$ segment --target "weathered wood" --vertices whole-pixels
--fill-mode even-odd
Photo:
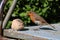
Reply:
[[[6,30],[4,31],[4,36],[12,37],[12,38],[18,38],[19,39],[20,38],[20,39],[27,39],[27,40],[39,40],[40,39],[40,40],[48,40],[44,38],[39,38],[39,37],[37,37],[30,34],[26,34],[21,32],[21,33],[16,31],[10,31],[10,30],[8,31]],[[10,32],[9,31],[10,31]]]
[[[14,39],[9,39],[11,38],[2,37],[0,34],[0,40],[16,40]]]
[[[53,30],[42,30],[44,29],[36,30],[27,30],[23,31],[25,30],[19,31],[15,31],[11,29],[5,29],[4,32],[4,36],[15,38],[21,39],[19,38],[23,39],[30,40],[60,40],[60,23],[58,24],[52,24],[55,26],[56,30],[57,31]],[[25,27],[29,29],[31,28],[29,27]]]

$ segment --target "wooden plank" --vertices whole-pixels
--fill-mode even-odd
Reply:
[[[0,40],[14,40],[16,39],[11,39],[4,37],[3,38],[0,34]]]
[[[38,30],[34,31],[36,30],[31,30],[19,31],[14,31],[11,29],[5,29],[4,32],[4,36],[13,37],[14,38],[18,38],[30,40],[60,40],[60,23],[58,24],[52,24],[55,25],[56,31],[52,30],[44,30],[42,29]],[[28,28],[28,27],[27,26],[27,28]]]
[[[30,34],[26,34],[21,31],[22,32],[17,31],[19,32],[15,31],[12,31],[10,28],[10,30],[6,31],[8,30],[4,30],[4,36],[6,36],[14,38],[18,38],[22,39],[33,40],[33,39],[36,40],[40,40],[38,39],[42,40],[46,40],[48,39],[37,37],[36,37]],[[24,30],[24,32],[25,32],[25,31]],[[28,32],[28,31],[27,30],[27,32]]]

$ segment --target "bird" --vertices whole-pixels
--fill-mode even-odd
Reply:
[[[16,30],[22,30],[24,28],[24,24],[22,20],[20,19],[14,19],[12,22],[11,29]]]
[[[55,27],[48,23],[44,18],[37,14],[33,11],[29,11],[27,14],[30,18],[32,22],[40,26],[41,27],[43,25],[48,25],[52,27],[52,29],[55,29]],[[38,28],[40,27],[35,27]]]

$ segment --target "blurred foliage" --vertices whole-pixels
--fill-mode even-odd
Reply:
[[[1,2],[3,0],[0,0],[0,4]]]
[[[47,22],[52,23],[60,22],[60,18],[59,20],[60,16],[60,0],[18,0],[14,10],[13,10],[10,20],[11,21],[16,18],[19,18],[23,20],[25,25],[33,25],[33,24],[30,19],[27,15],[27,12],[31,10],[32,10],[44,18]],[[8,2],[7,2],[5,7],[4,10],[5,16],[9,8],[12,4],[13,1],[12,0],[8,0]],[[8,24],[9,24],[9,23],[8,22]]]

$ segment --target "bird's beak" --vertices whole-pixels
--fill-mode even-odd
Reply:
[[[31,15],[29,10],[27,13],[27,16],[30,16]]]
[[[25,17],[29,17],[28,13],[26,13]]]

